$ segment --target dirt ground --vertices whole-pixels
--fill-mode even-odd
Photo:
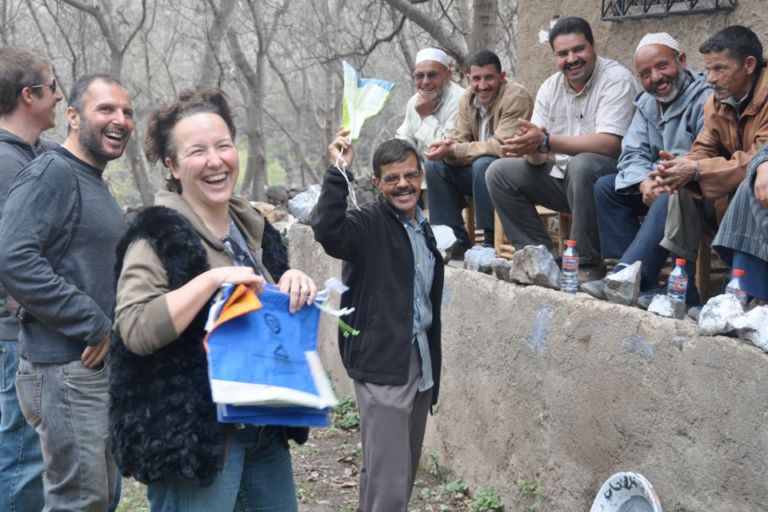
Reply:
[[[332,428],[322,430],[318,429],[312,430],[308,442],[304,445],[293,450],[294,471],[301,512],[352,512],[356,510],[357,498],[358,466],[360,453],[359,432]],[[420,468],[414,488],[409,509],[412,512],[428,512],[467,511],[471,510],[472,501],[465,492],[457,491],[463,486],[456,481],[450,482],[434,456],[425,455],[424,459],[430,461]]]
[[[312,429],[307,444],[292,447],[294,472],[300,512],[352,512],[356,511],[358,465],[360,453],[359,431],[332,427],[327,429]],[[473,501],[468,495],[469,491],[461,480],[451,480],[442,467],[436,455],[425,454],[423,459],[427,461],[418,473],[409,509],[412,512],[460,512],[472,510]],[[149,510],[144,486],[130,479],[124,479],[122,497],[119,512],[144,512]]]

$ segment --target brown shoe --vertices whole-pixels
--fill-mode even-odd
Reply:
[[[587,265],[581,266],[580,264],[578,275],[579,284],[599,280],[605,277],[606,273],[605,267],[601,264],[597,264],[595,265]]]

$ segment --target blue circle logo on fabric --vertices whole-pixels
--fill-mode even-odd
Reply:
[[[268,328],[275,334],[279,334],[281,331],[281,326],[279,320],[273,314],[267,313],[264,316],[264,320]]]

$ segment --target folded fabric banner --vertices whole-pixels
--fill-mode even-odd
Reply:
[[[342,103],[342,127],[350,130],[350,140],[356,140],[359,136],[364,122],[369,118],[379,113],[383,108],[395,84],[386,80],[370,78],[360,78],[357,71],[346,61],[342,61],[343,68],[344,84]]]
[[[280,292],[274,285],[269,285],[258,298],[249,287],[226,285],[222,290],[219,298],[210,309],[205,344],[209,365],[209,375],[214,402],[227,406],[219,416],[225,418],[237,412],[254,418],[267,412],[259,408],[250,411],[232,409],[228,406],[270,406],[268,411],[279,418],[280,408],[287,408],[283,421],[276,419],[274,424],[293,425],[286,420],[297,417],[293,408],[305,407],[323,411],[336,404],[336,399],[316,351],[316,342],[320,311],[315,305],[309,305],[294,313],[289,312],[289,295]],[[258,424],[270,424],[259,419]]]
[[[329,416],[331,408],[319,409],[304,407],[278,407],[256,406],[237,406],[222,404],[217,404],[218,421],[222,423],[237,423],[263,425],[296,426],[305,426],[326,427],[330,425]]]

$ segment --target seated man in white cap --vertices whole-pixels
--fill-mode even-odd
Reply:
[[[485,182],[485,171],[491,163],[502,155],[501,148],[503,140],[514,135],[520,127],[520,122],[529,119],[533,108],[533,100],[528,92],[519,84],[506,78],[497,55],[489,50],[481,50],[469,58],[466,69],[469,85],[463,94],[452,132],[448,138],[433,142],[426,153],[426,179],[429,196],[430,221],[434,225],[446,225],[451,227],[459,242],[449,257],[463,260],[463,253],[472,245],[460,213],[468,196],[473,198],[476,221],[476,226],[484,231],[484,245],[493,246],[493,208]]]
[[[410,142],[422,156],[433,141],[445,139],[451,132],[464,88],[452,81],[452,73],[449,56],[442,50],[434,48],[427,48],[419,51],[416,56],[413,78],[417,92],[407,101],[405,116],[403,122],[397,130],[395,137]]]
[[[642,38],[637,47],[634,57],[635,70],[644,90],[635,100],[636,110],[631,124],[623,139],[617,174],[606,175],[598,179],[594,187],[602,258],[619,258],[614,272],[637,261],[642,263],[641,291],[651,291],[656,286],[659,273],[670,252],[659,245],[664,235],[669,195],[654,187],[654,180],[649,176],[661,159],[660,152],[665,151],[674,156],[684,155],[689,151],[704,122],[704,102],[711,92],[704,74],[691,72],[686,67],[686,54],[680,50],[678,42],[668,33],[649,33]],[[604,298],[605,279],[582,284],[582,290],[598,298]],[[696,289],[691,279],[688,290],[690,303],[697,303]],[[639,219],[642,215],[646,217],[641,224]]]

